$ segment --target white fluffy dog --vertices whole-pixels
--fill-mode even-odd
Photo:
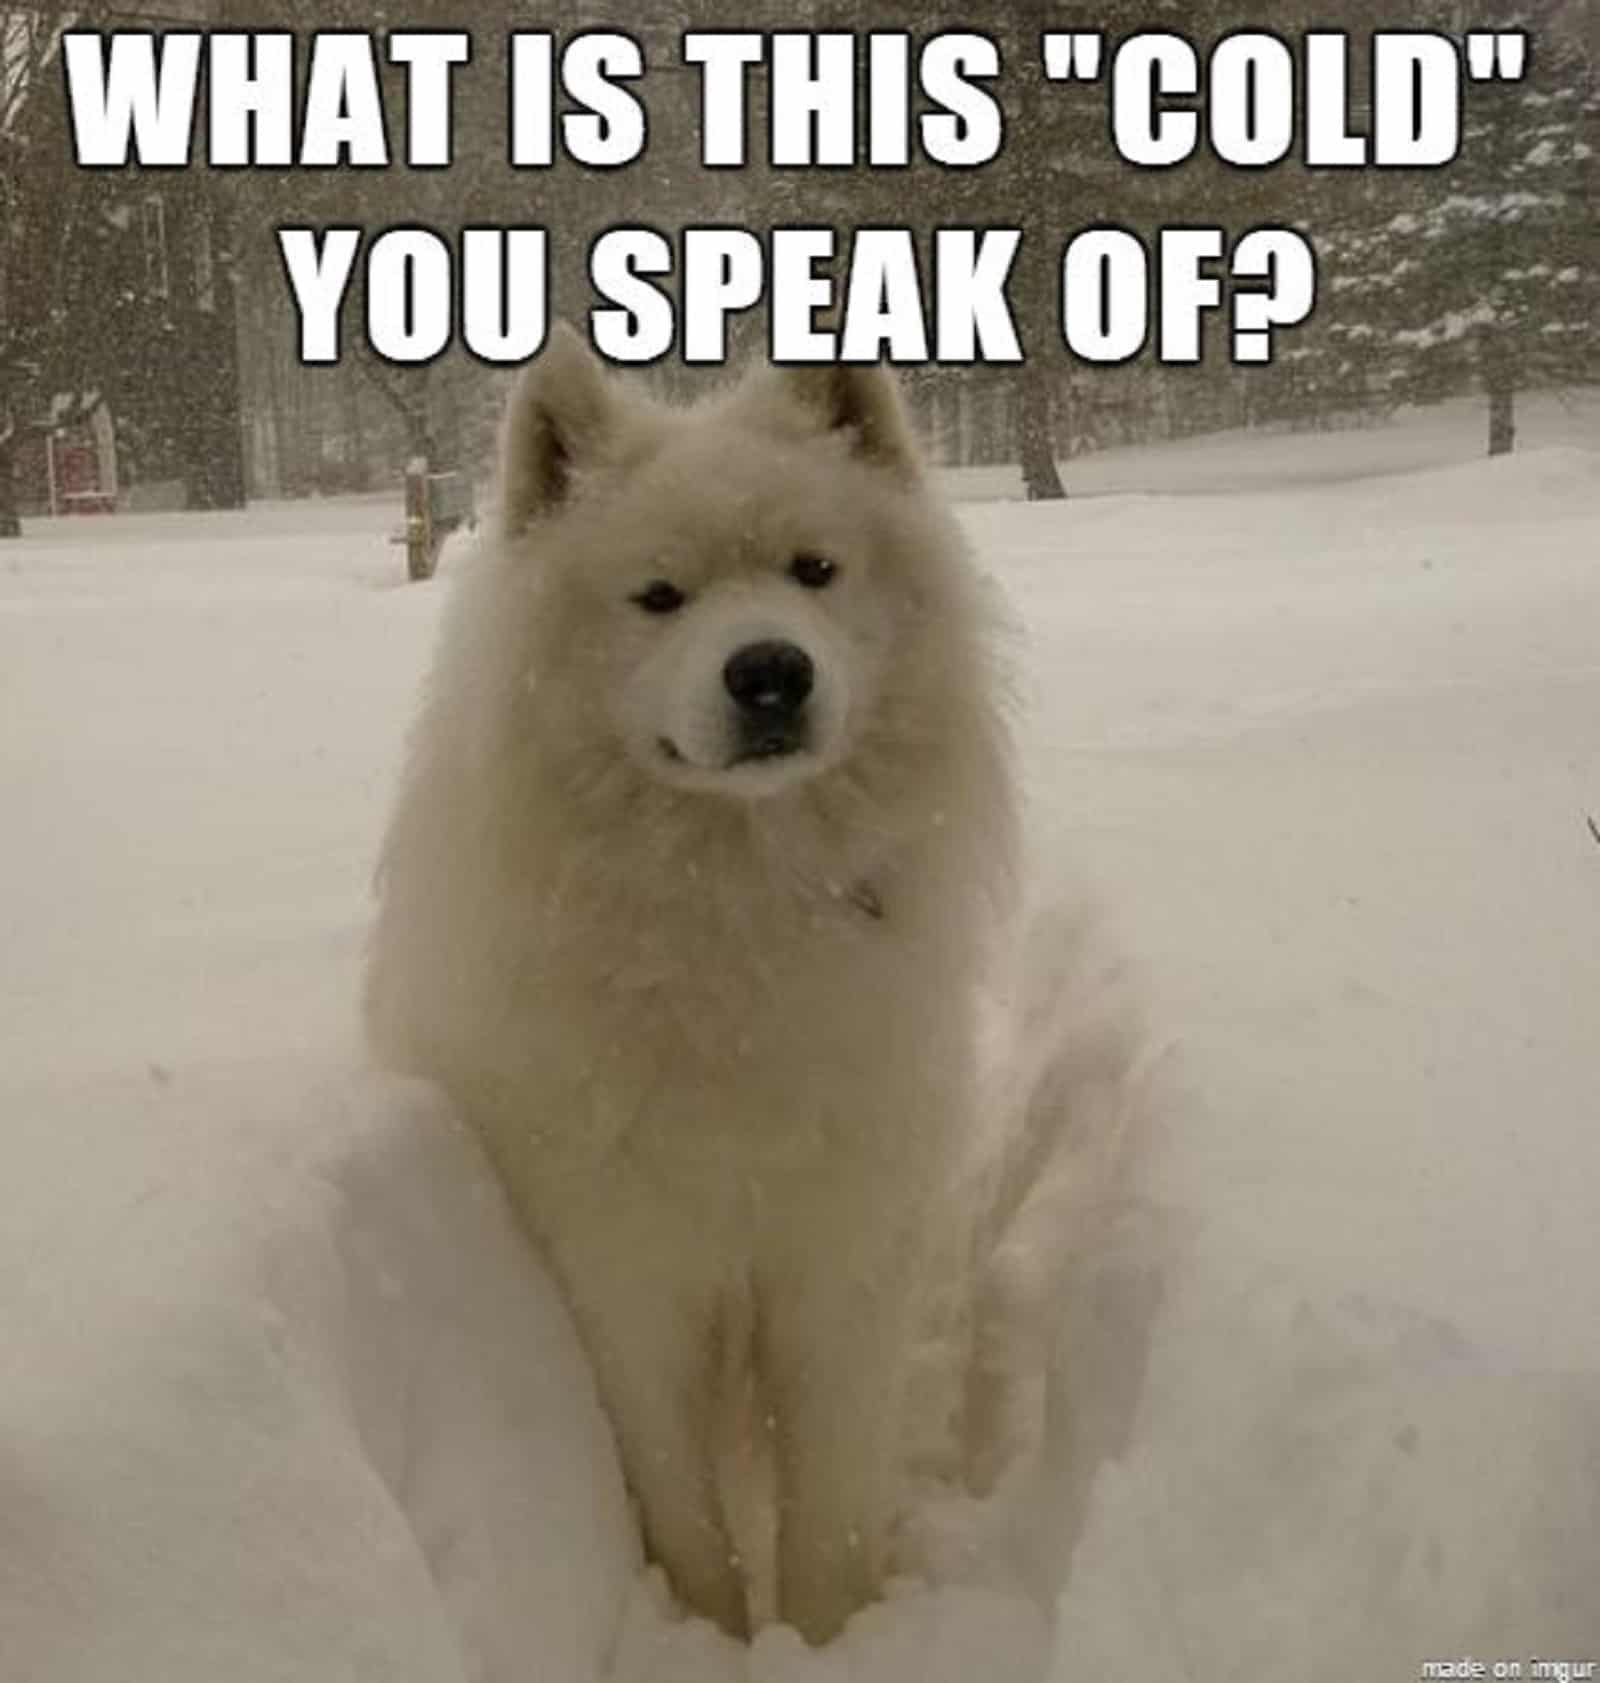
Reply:
[[[652,1552],[689,1605],[737,1633],[777,1616],[826,1640],[881,1586],[913,1438],[916,1351],[973,1241],[979,999],[1013,873],[1013,804],[985,593],[953,521],[924,478],[892,378],[876,368],[763,371],[710,402],[676,411],[625,391],[564,331],[521,381],[506,421],[498,532],[459,581],[385,851],[367,1008],[383,1056],[442,1083],[483,1137],[521,1215],[557,1273],[590,1353]]]

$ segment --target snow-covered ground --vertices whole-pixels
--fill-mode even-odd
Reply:
[[[978,1548],[954,1583],[906,1587],[819,1656],[772,1631],[748,1654],[672,1617],[640,1561],[614,1458],[569,1329],[470,1145],[426,1093],[361,1073],[354,1009],[370,869],[397,754],[445,586],[405,587],[384,501],[257,507],[247,514],[38,523],[0,555],[0,1675],[11,1683],[199,1683],[321,1679],[810,1683],[1036,1677],[1200,1683],[1415,1679],[1426,1659],[1600,1660],[1600,844],[1600,436],[1594,398],[1529,404],[1518,458],[1484,463],[1476,409],[1434,410],[1380,431],[1207,439],[1076,463],[1077,501],[1045,509],[1006,501],[1008,474],[952,475],[977,544],[1014,599],[1027,638],[1025,755],[1042,892],[1092,883],[1142,975],[1173,1106],[1152,1170],[1175,1239],[1140,1395],[1097,1395],[1095,1373],[1064,1371],[1063,1386],[1124,1448],[1098,1470],[1052,1633],[1027,1599],[1028,1503],[929,1521]]]

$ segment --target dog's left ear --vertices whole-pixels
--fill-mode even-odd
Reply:
[[[816,430],[845,435],[854,454],[911,482],[921,474],[921,455],[893,373],[881,365],[838,365],[776,369],[773,374],[790,408]]]
[[[565,322],[556,323],[544,351],[522,373],[511,395],[502,429],[500,476],[500,519],[506,536],[515,536],[539,516],[556,508],[570,495],[574,475],[603,452],[616,430],[618,415],[617,397],[602,366],[576,331]]]

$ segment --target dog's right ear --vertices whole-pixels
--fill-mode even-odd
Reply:
[[[541,515],[559,506],[570,494],[574,475],[602,450],[616,423],[616,398],[603,368],[578,333],[565,322],[558,322],[540,356],[522,372],[510,398],[502,430],[499,515],[505,536],[515,536]]]

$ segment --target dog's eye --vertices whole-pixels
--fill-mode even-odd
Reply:
[[[687,599],[684,593],[667,580],[658,579],[630,598],[634,604],[653,615],[668,615],[676,612],[683,607]]]
[[[796,582],[809,589],[818,590],[826,588],[834,579],[838,570],[835,563],[824,557],[809,553],[796,556],[792,561],[789,568],[790,575]]]

